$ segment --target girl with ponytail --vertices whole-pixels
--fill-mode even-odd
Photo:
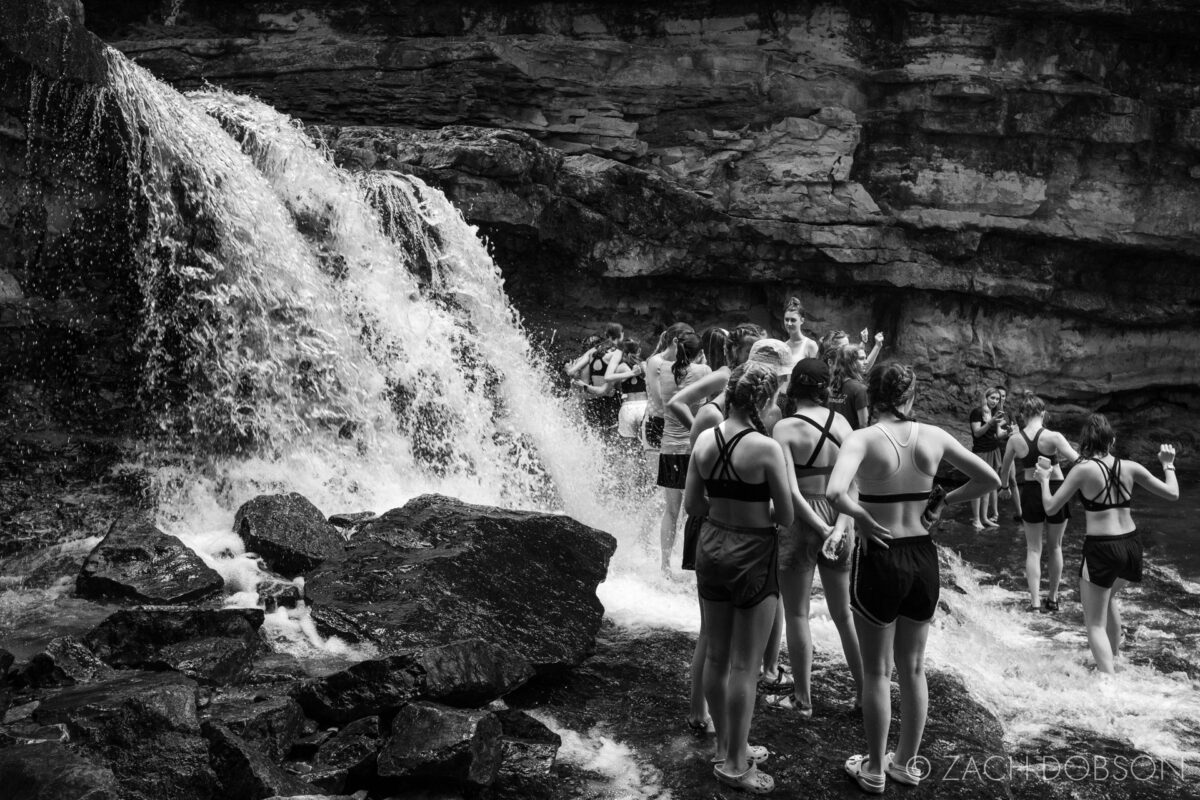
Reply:
[[[790,525],[794,511],[781,447],[766,435],[763,417],[773,402],[779,384],[773,367],[749,362],[732,371],[725,397],[727,420],[698,436],[686,479],[685,502],[688,514],[703,518],[696,554],[696,575],[708,639],[703,672],[704,692],[717,734],[714,775],[721,784],[756,793],[770,792],[775,782],[756,767],[769,756],[766,748],[746,743],[755,701],[759,662],[775,616],[779,590],[776,569],[776,527]]]
[[[874,425],[854,431],[843,441],[825,495],[837,511],[855,518],[857,537],[850,561],[850,596],[863,662],[863,713],[868,753],[848,758],[844,770],[868,793],[883,793],[887,779],[910,785],[919,784],[924,776],[915,766],[928,711],[928,693],[923,663],[926,643],[940,593],[938,554],[930,535],[945,503],[967,502],[1000,487],[997,473],[944,430],[912,420],[916,383],[912,369],[890,362],[870,370],[867,398],[877,420]],[[891,719],[890,680],[894,665],[898,673],[902,710],[901,729],[895,753],[884,753]],[[934,477],[943,459],[968,476],[968,483],[945,493],[934,485]]]
[[[660,396],[666,405],[665,420],[659,455],[657,485],[663,488],[665,505],[660,525],[660,567],[664,575],[670,576],[670,555],[673,550],[687,472],[691,446],[689,436],[691,418],[700,404],[699,399],[689,409],[689,419],[681,419],[670,411],[669,404],[676,393],[708,375],[711,371],[705,364],[700,337],[692,330],[679,335],[675,341],[676,356],[669,369],[660,369],[658,385]]]

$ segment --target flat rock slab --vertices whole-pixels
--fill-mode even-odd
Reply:
[[[319,509],[301,495],[295,492],[282,495],[260,495],[244,504],[237,512],[234,522],[234,532],[241,536],[248,550],[258,554],[270,568],[282,575],[291,578],[314,569],[327,559],[341,554],[344,548],[345,540],[335,527],[329,523]]]
[[[539,673],[577,664],[591,651],[604,610],[594,591],[605,578],[609,559],[617,547],[614,538],[565,516],[470,505],[449,497],[425,495],[366,523],[355,535],[345,556],[309,574],[306,590],[319,629],[354,641],[375,643],[384,653],[440,645],[469,638],[485,640],[502,651],[528,661]]]
[[[164,533],[143,517],[127,516],[115,521],[107,534],[88,555],[76,580],[76,591],[79,596],[94,599],[113,598],[128,599],[143,603],[164,604],[192,602],[203,599],[220,591],[223,586],[223,579],[177,538]]]

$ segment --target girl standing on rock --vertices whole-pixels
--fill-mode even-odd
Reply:
[[[713,775],[723,784],[760,794],[773,790],[774,780],[756,767],[769,756],[766,748],[747,744],[754,703],[759,661],[775,615],[778,595],[775,526],[791,524],[793,513],[783,451],[766,433],[761,417],[774,401],[777,385],[773,368],[749,362],[733,371],[726,393],[726,421],[698,436],[686,480],[686,511],[703,518],[696,558],[696,574],[708,636],[703,686],[718,738]]]
[[[804,359],[794,367],[786,396],[787,415],[775,427],[772,436],[783,447],[794,505],[794,522],[779,534],[780,587],[785,613],[788,648],[795,681],[793,693],[768,697],[768,704],[794,711],[804,719],[812,715],[811,687],[812,641],[809,619],[813,575],[819,569],[829,612],[840,637],[845,657],[855,683],[855,707],[860,706],[862,691],[862,660],[850,606],[849,575],[851,544],[853,537],[851,518],[834,510],[825,497],[828,479],[843,441],[853,432],[845,418],[824,406],[829,378],[829,368],[820,359]]]
[[[1117,592],[1128,583],[1142,581],[1143,545],[1131,516],[1131,498],[1134,485],[1141,485],[1155,495],[1174,501],[1180,497],[1174,463],[1175,453],[1173,445],[1161,444],[1158,457],[1164,471],[1162,481],[1139,463],[1116,458],[1111,452],[1116,436],[1104,415],[1094,414],[1085,422],[1080,439],[1082,458],[1066,477],[1056,491],[1052,490],[1053,469],[1047,459],[1039,459],[1036,474],[1042,502],[1048,514],[1057,511],[1078,491],[1085,512],[1086,532],[1080,569],[1080,594],[1089,646],[1099,672],[1105,676],[1114,673],[1121,640],[1121,619],[1116,600]]]
[[[666,410],[659,460],[657,485],[663,488],[666,505],[660,525],[661,570],[664,576],[671,577],[670,556],[674,545],[680,509],[682,504],[691,446],[689,435],[692,417],[701,403],[698,401],[687,409],[687,419],[682,419]],[[711,371],[705,364],[700,337],[693,332],[681,334],[676,340],[676,358],[669,368],[660,368],[658,385],[660,396],[668,404],[677,392],[709,375]]]
[[[924,776],[911,766],[919,751],[928,709],[928,695],[924,670],[925,645],[940,593],[938,554],[930,535],[945,503],[966,502],[1000,486],[996,472],[941,428],[917,423],[912,417],[916,380],[911,368],[890,362],[871,370],[867,395],[877,423],[853,432],[844,441],[828,483],[827,497],[837,510],[854,518],[858,535],[851,561],[850,592],[864,668],[863,715],[869,753],[848,758],[844,768],[865,792],[883,793],[886,778],[916,786]],[[891,717],[890,681],[894,661],[900,685],[901,729],[895,753],[885,752]],[[934,486],[934,477],[943,458],[968,476],[968,483],[945,494]],[[857,483],[857,500],[851,488]]]
[[[972,451],[996,470],[999,476],[1003,460],[1003,450],[1008,434],[1006,426],[1007,417],[1001,406],[1001,395],[998,386],[984,391],[979,404],[970,411],[969,420],[973,440]],[[972,501],[973,527],[976,531],[999,526],[998,491]]]
[[[1051,492],[1057,491],[1063,480],[1063,473],[1058,465],[1060,461],[1074,462],[1079,457],[1063,435],[1045,428],[1045,403],[1031,391],[1026,391],[1018,398],[1015,410],[1019,427],[1017,436],[1009,436],[1000,473],[1007,476],[1009,468],[1015,464],[1023,525],[1027,542],[1026,571],[1027,586],[1030,597],[1030,611],[1057,612],[1058,606],[1057,596],[1063,568],[1062,541],[1070,513],[1065,503],[1051,514],[1045,509],[1035,472],[1039,457],[1046,457],[1051,467]],[[1043,544],[1043,529],[1050,550],[1048,561],[1048,592],[1044,603],[1040,601],[1041,559]]]

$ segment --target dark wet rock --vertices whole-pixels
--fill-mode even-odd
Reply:
[[[3,718],[3,724],[9,724],[31,719],[42,703],[38,700],[32,700],[10,705],[10,706],[5,712]]]
[[[147,603],[169,604],[197,601],[220,591],[223,585],[222,578],[176,537],[163,533],[148,520],[137,516],[126,516],[115,521],[106,536],[87,557],[76,581],[76,590],[80,596],[90,598],[121,598]]]
[[[256,591],[266,613],[271,613],[279,608],[296,608],[304,598],[302,588],[295,583],[270,580],[259,582],[256,586]]]
[[[221,797],[230,800],[255,800],[270,796],[292,796],[312,793],[313,787],[277,766],[268,757],[234,733],[219,720],[205,720],[201,726],[204,737],[208,741],[212,767],[220,778]]]
[[[342,554],[344,539],[314,505],[300,494],[294,492],[284,495],[261,495],[245,503],[237,512],[234,522],[234,532],[241,536],[248,550],[258,554],[270,568],[282,575],[291,578],[314,569],[327,559]]]
[[[91,649],[74,637],[66,636],[52,639],[43,651],[34,655],[20,674],[20,679],[25,685],[36,687],[68,686],[83,683],[92,683],[109,679],[115,675],[114,670],[100,659]]]
[[[562,739],[545,725],[521,710],[505,709],[494,712],[502,725],[502,742],[501,763],[496,782],[509,792],[526,797],[549,795],[552,787],[551,774]]]
[[[4,683],[8,673],[15,660],[15,656],[10,652],[0,647],[0,686]]]
[[[6,800],[123,800],[123,794],[113,771],[61,744],[48,742],[0,749],[0,782]]]
[[[275,684],[291,684],[304,677],[308,674],[299,658],[290,653],[260,652],[255,658],[251,669],[251,673],[246,680],[246,685],[263,686]]]
[[[374,774],[376,758],[382,742],[379,717],[366,717],[350,723],[337,732],[320,746],[313,761],[313,771],[305,780],[327,791],[341,792],[370,778]]]
[[[45,699],[34,714],[34,720],[43,724],[65,724],[74,744],[103,760],[118,778],[126,798],[133,800],[215,800],[217,793],[216,777],[209,765],[208,749],[200,734],[196,703],[197,683],[179,673],[152,673],[130,672],[106,682],[69,688]]]
[[[403,707],[392,722],[392,734],[379,753],[377,771],[381,777],[439,777],[482,786],[490,785],[495,779],[500,764],[502,728],[496,716],[488,711],[456,709],[427,702],[416,702]]]
[[[307,680],[294,690],[293,696],[307,715],[322,725],[340,726],[361,718],[373,715],[388,717],[403,705],[418,696],[422,690],[423,676],[412,653],[359,662],[341,671],[320,678]]]
[[[298,704],[290,697],[284,694],[266,694],[243,690],[220,693],[205,710],[203,717],[219,721],[235,734],[257,749],[274,762],[279,763],[289,754],[302,729],[303,713]]]
[[[425,674],[421,697],[445,704],[462,707],[481,706],[506,694],[526,682],[534,673],[531,665],[526,661],[480,639],[469,639],[421,651],[417,657],[417,664]]]
[[[3,720],[12,702],[13,693],[12,689],[6,688],[0,688],[0,720]]]
[[[539,671],[576,664],[588,653],[604,610],[594,591],[604,578],[616,541],[609,535],[564,516],[477,506],[439,495],[425,495],[366,524],[353,537],[346,558],[328,563],[308,576],[306,592],[313,603],[312,616],[322,630],[358,642],[372,642],[386,652],[445,644],[467,638],[478,638],[529,662]]]
[[[108,664],[120,667],[179,670],[206,684],[228,684],[238,682],[248,675],[254,659],[261,646],[259,632],[264,616],[262,609],[201,609],[186,607],[140,607],[114,612],[85,636],[85,643]]]
[[[348,533],[351,533],[360,527],[366,522],[377,517],[374,512],[366,511],[361,512],[355,512],[335,514],[329,517],[328,522],[332,525]]]
[[[41,743],[65,743],[70,741],[70,735],[65,724],[43,725],[29,721],[25,721],[7,725],[0,726],[0,747],[23,746]]]
[[[313,759],[321,746],[337,733],[336,729],[324,729],[302,736],[293,744],[289,756],[298,761],[309,761]]]

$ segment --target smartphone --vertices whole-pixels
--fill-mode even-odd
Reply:
[[[1037,463],[1039,467],[1044,469],[1048,469],[1052,466],[1050,461],[1048,457],[1042,456],[1038,456]]]

